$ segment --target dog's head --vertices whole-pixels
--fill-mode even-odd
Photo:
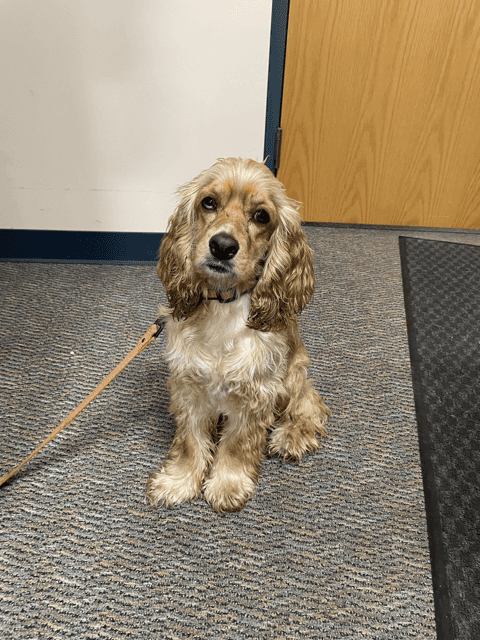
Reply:
[[[165,286],[174,317],[180,319],[188,317],[198,306],[205,291],[226,292],[234,289],[240,294],[251,289],[251,306],[247,326],[262,331],[281,330],[308,302],[314,290],[314,278],[311,249],[307,245],[299,214],[300,204],[287,197],[283,186],[265,165],[251,160],[229,158],[218,160],[215,164],[178,190],[180,202],[169,222],[167,233],[162,242],[157,272]]]

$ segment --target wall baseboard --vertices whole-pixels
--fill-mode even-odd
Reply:
[[[109,232],[61,231],[0,229],[0,261],[57,262],[86,263],[157,263],[158,251],[164,233]],[[305,227],[323,227],[351,229],[366,229],[410,231],[447,232],[462,234],[479,234],[480,230],[413,227],[404,227],[304,222]]]
[[[156,262],[159,246],[164,233],[108,232],[63,231],[0,229],[0,261],[60,262],[85,263],[133,263]]]

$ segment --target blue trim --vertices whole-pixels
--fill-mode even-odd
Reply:
[[[163,233],[92,232],[70,231],[24,230],[0,229],[0,261],[69,262],[117,263],[155,262]]]
[[[264,152],[264,158],[268,156],[266,164],[274,174],[274,158],[276,130],[280,125],[285,59],[289,6],[289,0],[272,0],[271,34],[268,79]]]

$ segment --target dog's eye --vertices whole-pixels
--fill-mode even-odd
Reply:
[[[261,209],[255,212],[253,216],[254,220],[262,224],[267,224],[270,220],[270,216],[265,210]]]
[[[203,208],[209,211],[213,211],[216,210],[217,206],[216,201],[211,197],[207,197],[202,200],[201,204]]]

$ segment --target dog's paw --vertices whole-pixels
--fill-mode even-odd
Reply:
[[[278,425],[271,433],[268,445],[268,453],[270,456],[277,455],[283,459],[294,462],[300,461],[303,455],[316,452],[319,446],[319,443],[315,434],[318,433],[322,436],[326,435],[326,431],[322,423],[317,424],[310,420],[302,420],[294,424]]]
[[[201,483],[189,474],[182,475],[173,473],[173,469],[168,470],[163,467],[159,470],[155,470],[150,473],[147,483],[146,490],[146,495],[148,500],[154,508],[162,504],[168,507],[173,507],[185,502],[191,501],[201,495]]]
[[[209,478],[204,482],[204,496],[208,503],[217,511],[222,513],[238,511],[242,509],[248,500],[254,495],[256,486],[254,481],[244,472],[239,473],[225,472],[213,472]]]

